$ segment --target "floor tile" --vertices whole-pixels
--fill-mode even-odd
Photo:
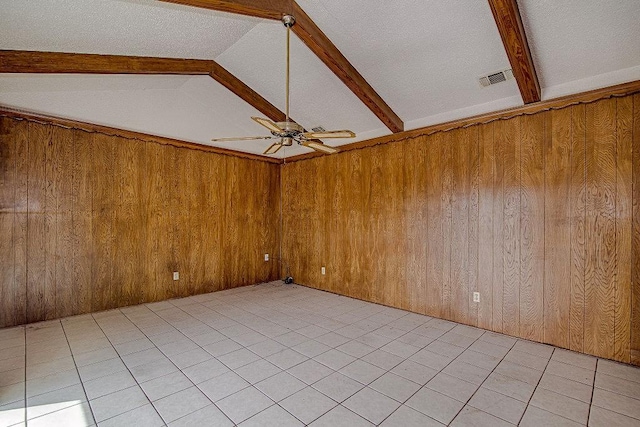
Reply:
[[[311,387],[307,387],[303,389],[279,402],[279,405],[304,423],[308,424],[315,420],[337,405],[337,403]]]
[[[0,427],[10,422],[24,425],[25,405],[34,425],[88,425],[98,421],[98,425],[159,425],[184,426],[212,424],[224,426],[241,425],[373,425],[356,411],[381,425],[502,425],[506,423],[528,425],[585,425],[588,416],[590,425],[612,427],[640,424],[640,368],[446,321],[299,286],[274,283],[137,306],[0,330]],[[154,404],[168,420],[163,420]]]
[[[401,403],[405,401],[421,388],[420,385],[409,380],[389,372],[388,372],[370,384],[369,387]]]
[[[533,406],[529,406],[526,411],[519,425],[522,427],[538,427],[543,426],[566,427],[573,427],[584,426],[584,424],[580,424],[552,413]]]
[[[232,352],[242,349],[242,346],[236,342],[228,338],[227,339],[210,344],[201,347],[215,357],[219,357]]]
[[[590,411],[589,423],[589,427],[640,427],[640,420],[602,408],[595,406],[593,406]]]
[[[80,383],[80,378],[75,368],[71,370],[65,371],[44,377],[34,379],[26,382],[26,392],[27,398],[56,390]]]
[[[505,356],[504,361],[510,362],[540,371],[544,371],[546,367],[549,360],[545,357],[541,357],[534,354],[526,353],[513,349]]]
[[[130,371],[138,383],[149,381],[169,374],[178,371],[178,368],[168,359],[163,357],[163,358],[155,360],[146,364],[137,366],[130,368]]]
[[[114,374],[121,371],[125,371],[127,368],[120,358],[115,358],[77,368],[83,382],[98,378]]]
[[[345,407],[356,413],[374,424],[379,424],[401,405],[400,403],[368,387],[361,390],[347,399],[342,403]]]
[[[337,406],[309,425],[312,427],[369,427],[375,425],[353,412],[342,406]]]
[[[278,402],[287,397],[301,390],[306,387],[305,383],[299,380],[287,372],[281,372],[256,384],[255,387],[275,402]]]
[[[465,404],[428,388],[423,387],[404,404],[444,424],[449,424]]]
[[[84,382],[83,385],[88,399],[90,400],[116,392],[136,385],[136,381],[129,372],[125,370],[111,375]]]
[[[264,358],[281,351],[287,348],[286,347],[274,340],[269,339],[247,347],[251,351],[255,353]]]
[[[333,373],[334,370],[312,359],[301,363],[287,370],[288,372],[307,384],[312,384]]]
[[[529,384],[535,387],[538,383],[542,375],[542,371],[526,367],[518,364],[503,360],[494,370],[494,373],[503,375]]]
[[[207,406],[212,402],[196,387],[191,387],[170,395],[153,402],[154,406],[164,421],[169,423]]]
[[[530,384],[493,372],[481,386],[489,389],[514,398],[524,402],[528,402],[535,388],[534,386]]]
[[[89,404],[84,402],[66,408],[28,421],[29,427],[82,427],[95,425]]]
[[[319,355],[331,349],[331,347],[321,343],[314,340],[309,340],[302,343],[292,347],[292,349],[308,357],[314,357]]]
[[[197,384],[200,389],[211,401],[215,402],[233,394],[250,386],[250,384],[234,372],[230,371],[226,373],[204,382]]]
[[[228,417],[213,404],[209,404],[208,406],[193,412],[168,424],[169,427],[181,427],[204,426],[208,425],[218,427],[231,427],[234,425]]]
[[[365,385],[369,384],[384,374],[384,370],[362,360],[356,360],[338,371],[339,372]]]
[[[527,405],[526,403],[505,395],[499,393],[486,388],[480,388],[473,396],[467,404],[471,406],[508,422],[517,425],[523,414]]]
[[[593,405],[612,411],[640,420],[640,400],[623,395],[611,392],[603,389],[595,388],[593,395]],[[640,399],[640,395],[635,397]]]
[[[448,375],[441,372],[426,384],[426,387],[462,402],[467,402],[478,388],[478,385],[473,384]]]
[[[209,353],[204,350],[200,348],[195,349],[191,350],[174,355],[168,357],[179,369],[183,369],[205,361],[213,358]]]
[[[181,370],[195,385],[229,372],[228,368],[216,359],[211,359]]]
[[[492,415],[470,406],[465,406],[450,424],[451,427],[509,427],[514,425]]]
[[[640,383],[640,368],[608,360],[599,359],[597,366],[597,370],[599,373]]]
[[[90,401],[91,409],[97,422],[103,421],[149,403],[145,395],[139,387],[135,386],[106,395]]]
[[[87,400],[84,390],[81,384],[77,384],[65,388],[28,398],[26,407],[27,411],[27,420],[28,420],[72,406],[79,404]]]
[[[356,381],[339,373],[335,373],[328,376],[312,385],[312,387],[329,397],[337,402],[342,402],[363,388],[365,386]]]
[[[617,377],[602,374],[598,372],[596,376],[595,387],[603,389],[634,398],[640,395],[640,383]]]
[[[244,348],[237,350],[218,357],[216,358],[230,369],[234,370],[240,367],[256,361],[260,359],[260,357],[254,353]]]
[[[456,358],[456,361],[463,362],[483,369],[492,371],[500,362],[502,359],[499,357],[489,355],[477,352],[473,350],[467,349],[461,354]]]
[[[180,370],[175,372],[146,382],[141,383],[140,386],[147,396],[152,402],[175,393],[186,389],[193,386],[193,384]]]
[[[332,349],[314,358],[318,362],[323,364],[332,369],[337,370],[342,368],[356,360],[354,357],[347,354],[334,349]]]
[[[160,427],[164,425],[164,422],[156,410],[151,404],[147,404],[99,423],[99,427],[119,427],[124,426],[147,427]]]
[[[410,357],[409,360],[413,361],[430,368],[439,371],[446,367],[450,363],[453,361],[453,357],[446,356],[428,351],[428,345],[425,349],[421,350]]]
[[[381,424],[382,427],[441,427],[445,425],[405,405],[402,405]]]
[[[282,371],[277,367],[264,359],[260,359],[256,361],[243,366],[235,370],[235,372],[251,384],[255,384]]]
[[[25,409],[25,403],[24,399],[0,406],[0,426],[13,426],[22,423],[19,425],[23,426],[26,424]]]
[[[286,349],[271,355],[265,359],[277,366],[281,369],[286,370],[303,362],[309,359],[307,357],[291,349]]]
[[[7,404],[21,400],[25,399],[25,381],[13,384],[2,387],[0,387],[0,406],[7,405]]]
[[[554,350],[551,360],[573,365],[590,370],[596,370],[596,365],[597,359],[596,357],[558,348]]]
[[[303,423],[301,422],[288,412],[276,404],[270,407],[239,424],[239,426],[244,427],[302,427]]]
[[[585,384],[551,374],[547,373],[544,373],[538,385],[538,388],[542,388],[553,391],[557,393],[562,394],[587,403],[591,402],[593,387]]]
[[[443,369],[442,372],[457,378],[474,384],[479,386],[489,375],[491,371],[471,365],[456,359]]]
[[[215,403],[234,423],[238,424],[269,407],[275,403],[254,387],[248,387]]]
[[[430,380],[438,373],[438,371],[410,360],[406,360],[395,367],[390,371],[393,373],[422,385],[426,384]]]

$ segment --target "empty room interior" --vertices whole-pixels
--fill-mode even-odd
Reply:
[[[640,0],[349,0],[0,0],[0,427],[37,426],[215,426],[340,427],[545,426],[640,427]]]

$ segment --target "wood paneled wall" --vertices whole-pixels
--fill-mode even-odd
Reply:
[[[9,118],[0,119],[0,327],[20,324],[211,291],[278,278],[277,263],[263,261],[263,253],[279,253],[279,221],[280,167],[276,164],[118,137]],[[180,279],[173,282],[172,271],[179,271]]]
[[[284,229],[282,250],[297,283],[363,299],[620,361],[640,364],[640,94],[563,108],[342,153],[293,162],[283,166]],[[472,292],[480,292],[480,303],[473,303]],[[326,275],[321,275],[321,266],[326,266]]]

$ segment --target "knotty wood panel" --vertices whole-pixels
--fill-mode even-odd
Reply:
[[[631,356],[631,362],[640,366],[640,95],[633,95],[633,125],[632,148],[632,225],[631,260],[632,265],[631,278],[631,344],[630,348]]]
[[[640,96],[634,95],[616,99],[607,99],[468,127],[286,164],[283,168],[284,227],[284,255],[291,260],[292,274],[299,283],[335,292],[621,361],[640,364],[640,223],[639,184]],[[309,208],[322,219],[300,222],[301,215]],[[480,291],[480,303],[473,303],[472,291]],[[326,264],[326,277],[314,271]]]
[[[8,326],[211,291],[275,279],[279,274],[278,261],[263,262],[264,252],[277,256],[279,248],[279,165],[214,153],[65,128],[53,125],[3,117],[0,122],[0,243],[0,327]],[[180,281],[172,281],[172,271],[180,271]]]

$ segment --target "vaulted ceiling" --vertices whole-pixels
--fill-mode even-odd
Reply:
[[[311,20],[292,37],[291,89],[291,116],[305,128],[350,129],[358,134],[354,140],[325,140],[338,145],[479,114],[535,102],[537,79],[542,100],[640,79],[640,2],[636,0],[583,1],[517,0],[522,25],[506,13],[514,0],[398,0],[393,2],[362,0],[298,0],[297,4]],[[266,134],[250,117],[278,114],[285,109],[285,31],[280,21],[154,0],[50,0],[28,1],[0,0],[0,50],[52,52],[209,60],[150,63],[117,62],[117,57],[91,62],[91,57],[76,57],[71,70],[66,58],[29,56],[19,67],[0,55],[0,106],[211,145],[210,138]],[[244,9],[249,14],[292,4],[287,0],[174,0],[200,6],[241,5],[262,6]],[[490,87],[481,87],[478,78],[511,67],[516,78]],[[259,154],[270,144],[263,141],[218,143],[214,145]],[[122,74],[99,74],[105,63],[132,68]],[[309,151],[306,147],[295,146],[279,151],[278,156],[291,156]],[[304,33],[313,23],[327,38]],[[323,46],[308,47],[328,40],[336,51]],[[318,50],[325,52],[329,59],[317,55]]]

